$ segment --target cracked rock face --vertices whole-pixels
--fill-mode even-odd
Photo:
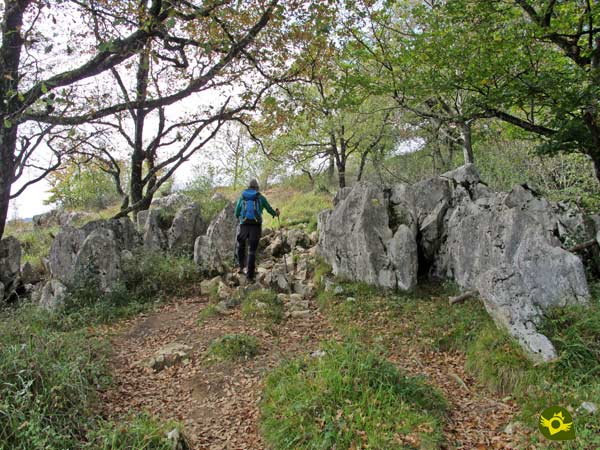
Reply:
[[[10,236],[0,240],[0,303],[6,298],[10,298],[17,288],[20,283],[20,268],[21,254],[22,252],[20,242],[15,238]]]
[[[478,290],[487,310],[499,326],[505,327],[536,360],[550,361],[557,355],[550,341],[535,330],[545,312],[552,307],[586,303],[589,293],[583,264],[577,256],[562,249],[559,239],[561,221],[550,203],[525,185],[516,186],[508,193],[495,193],[481,182],[473,165],[467,165],[437,177],[411,185],[397,185],[387,189],[364,183],[346,189],[338,195],[334,209],[322,212],[319,217],[319,253],[331,265],[336,275],[385,287],[409,290],[415,286],[418,273],[455,280],[463,289]]]
[[[238,221],[235,216],[235,204],[229,203],[210,224],[205,235],[197,237],[194,247],[194,260],[200,267],[203,271],[218,273],[223,272],[224,267],[231,265],[234,259],[236,236]]]
[[[322,212],[319,216],[319,253],[331,264],[336,275],[353,280],[358,280],[388,288],[412,289],[417,283],[417,258],[416,233],[407,225],[401,224],[395,229],[391,228],[390,218],[388,208],[389,202],[384,191],[375,185],[361,182],[350,190],[346,189],[339,196],[337,206],[332,210]]]
[[[190,204],[179,209],[168,232],[168,239],[169,249],[176,254],[188,255],[192,255],[196,238],[206,232],[207,226],[201,215],[201,211],[199,206],[195,204]]]
[[[49,258],[49,269],[52,277],[69,287],[76,282],[78,277],[84,276],[88,272],[96,278],[103,290],[110,290],[111,284],[119,278],[121,257],[121,250],[133,250],[142,242],[130,218],[103,220],[91,222],[80,228],[66,227],[62,228],[52,243]]]

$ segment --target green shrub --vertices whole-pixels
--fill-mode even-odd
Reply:
[[[211,220],[228,204],[226,199],[212,199],[215,192],[216,182],[214,170],[209,170],[208,173],[201,174],[189,182],[184,188],[182,192],[189,197],[195,202],[200,205],[203,219],[207,221]],[[198,168],[198,170],[203,170],[202,168]]]
[[[110,422],[105,422],[100,424],[99,429],[94,431],[89,435],[90,441],[89,447],[95,450],[174,450],[173,442],[167,438],[167,433],[175,429],[181,430],[181,426],[174,422],[161,423],[146,414],[142,414],[124,422],[117,424]]]
[[[446,408],[446,402],[438,390],[428,385],[420,378],[406,376],[379,354],[353,342],[347,342],[343,344],[331,343],[324,346],[325,356],[301,359],[285,363],[268,376],[262,404],[262,431],[266,441],[274,449],[342,449],[359,448],[382,449],[399,448],[408,444],[415,448],[438,448],[442,441],[442,422]]]
[[[236,334],[232,335],[226,335],[213,341],[208,350],[208,354],[216,359],[227,359],[231,360],[240,359],[248,359],[256,356],[259,352],[260,347],[257,339],[253,336],[245,334]]]
[[[79,159],[73,159],[65,163],[61,169],[52,172],[45,178],[51,186],[49,191],[52,195],[44,202],[48,204],[57,203],[61,206],[68,209],[102,209],[119,201],[120,198],[116,190],[112,176],[93,164],[89,164]]]
[[[253,291],[248,294],[242,304],[242,313],[245,318],[263,319],[275,323],[280,323],[284,317],[284,307],[283,303],[278,297],[276,293],[270,290],[256,290],[258,291]]]
[[[199,280],[199,270],[196,264],[189,258],[169,256],[159,252],[140,251],[131,259],[125,262],[123,266],[124,284],[134,298],[148,299],[168,295],[183,295],[189,292],[190,285]]]
[[[28,262],[38,269],[42,268],[42,259],[49,255],[51,245],[55,234],[59,231],[59,227],[42,228],[33,230],[33,223],[24,223],[6,228],[5,236],[13,236],[20,241],[22,253],[21,260],[22,263]]]

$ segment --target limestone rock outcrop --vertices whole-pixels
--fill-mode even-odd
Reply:
[[[84,221],[92,216],[90,213],[81,211],[67,211],[60,209],[55,209],[45,213],[33,216],[32,220],[34,227],[42,228],[56,226],[62,227],[69,226],[73,226],[75,223]]]
[[[553,307],[586,303],[589,293],[583,263],[577,256],[563,249],[559,236],[578,225],[577,217],[569,222],[564,215],[557,214],[557,208],[526,185],[517,185],[509,192],[494,192],[482,183],[474,166],[467,165],[437,177],[411,185],[403,184],[387,187],[364,183],[339,191],[334,208],[319,215],[319,238],[318,253],[331,264],[336,275],[385,287],[409,290],[414,287],[419,274],[454,280],[464,289],[478,291],[487,310],[497,323],[507,329],[535,359],[547,361],[557,357],[552,342],[536,331],[545,311]]]
[[[44,309],[49,310],[53,310],[57,309],[63,305],[67,294],[67,287],[59,281],[52,279],[47,282],[44,286],[41,293],[41,297],[39,301],[39,306]]]
[[[179,254],[193,254],[195,241],[198,237],[204,234],[207,230],[207,223],[202,219],[201,210],[199,206],[195,204],[191,204],[183,207],[176,214],[167,235],[168,239],[168,245],[171,252]]]
[[[143,229],[143,245],[147,250],[158,251],[163,251],[168,249],[168,240],[167,233],[172,223],[172,219],[168,217],[163,209],[148,209]]]
[[[213,273],[223,272],[226,266],[232,266],[234,258],[238,221],[235,215],[235,204],[229,203],[216,217],[208,227],[206,234],[198,237],[195,242],[194,249],[194,260],[200,267],[202,271]]]
[[[21,246],[19,242],[16,238],[10,236],[0,240],[0,285],[2,283],[0,299],[0,303],[4,298],[9,299],[16,291],[20,282],[20,272],[21,250]]]
[[[96,283],[103,291],[110,290],[112,285],[119,279],[121,268],[121,255],[123,251],[131,251],[140,245],[141,240],[132,222],[127,217],[122,219],[90,222],[81,228],[64,227],[57,235],[51,245],[48,267],[52,278],[59,281],[68,287],[82,280]]]
[[[336,275],[353,280],[358,280],[384,287],[411,290],[417,283],[417,258],[416,231],[405,224],[394,224],[389,221],[389,201],[384,190],[375,185],[361,182],[351,189],[345,188],[343,195],[338,195],[337,206],[333,209],[320,213],[318,218],[319,236],[319,252],[332,267]]]

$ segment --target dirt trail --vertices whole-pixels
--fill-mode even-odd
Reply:
[[[309,317],[290,319],[268,331],[257,322],[243,320],[238,306],[231,315],[211,317],[199,326],[197,322],[197,313],[209,304],[206,298],[191,298],[172,302],[149,314],[121,323],[110,330],[114,354],[112,362],[115,384],[113,389],[103,394],[105,416],[116,418],[146,410],[163,418],[181,420],[194,449],[265,449],[259,430],[259,403],[266,374],[284,359],[305,355],[318,349],[320,341],[339,337],[333,326],[318,310],[314,300],[310,305],[312,313]],[[443,391],[450,404],[450,411],[445,431],[447,448],[483,449],[488,448],[517,448],[502,430],[517,410],[514,404],[482,393],[464,371],[464,357],[460,355],[421,350],[412,347],[409,336],[395,339],[390,346],[390,360],[409,373],[421,375]],[[207,363],[204,354],[214,338],[233,333],[246,333],[256,336],[261,344],[261,353],[248,361]],[[190,362],[155,373],[139,365],[140,361],[152,355],[163,346],[175,341],[194,346]],[[374,332],[386,332],[383,328]]]
[[[113,417],[146,409],[165,418],[178,420],[185,424],[185,432],[195,449],[264,449],[259,430],[259,403],[265,375],[283,360],[317,350],[321,341],[336,336],[334,331],[311,303],[312,314],[308,317],[291,319],[276,327],[269,333],[257,322],[243,320],[239,307],[231,315],[210,317],[200,327],[197,323],[198,312],[208,305],[208,299],[194,298],[171,303],[148,315],[139,317],[114,330],[117,334],[111,339],[114,350],[113,365],[115,388],[103,395],[106,414]],[[212,340],[224,334],[246,333],[255,336],[260,342],[261,350],[259,355],[247,361],[208,363],[204,356]],[[171,342],[184,343],[194,347],[189,363],[168,368],[160,372],[141,367],[138,363]]]

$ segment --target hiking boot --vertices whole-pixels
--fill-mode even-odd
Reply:
[[[244,273],[244,267],[239,267],[237,270],[237,272],[239,275],[243,275]]]

